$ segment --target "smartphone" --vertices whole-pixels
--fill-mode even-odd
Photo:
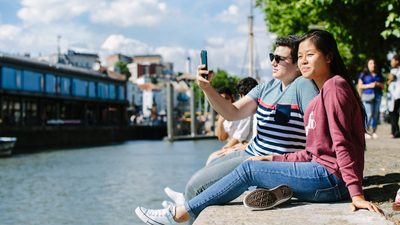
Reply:
[[[207,51],[205,50],[201,50],[200,56],[201,60],[201,64],[205,65],[205,69],[208,70],[207,55]],[[208,76],[206,73],[203,77],[208,80]]]

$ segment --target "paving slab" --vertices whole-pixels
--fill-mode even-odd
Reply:
[[[380,225],[394,225],[392,221],[387,220],[384,216],[364,210],[353,212],[350,210],[348,202],[342,203],[326,204],[322,204],[299,202],[291,202],[278,208],[278,207],[269,210],[253,211],[243,206],[240,200],[238,200],[232,204],[221,206],[212,206],[205,209],[194,223],[194,225],[203,225],[238,224],[253,225],[266,224],[270,225],[297,224],[302,224],[306,225],[311,224],[348,225],[359,225],[363,224]]]

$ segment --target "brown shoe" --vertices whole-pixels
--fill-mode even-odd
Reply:
[[[281,185],[277,187],[269,190],[268,189],[258,188],[245,196],[243,202],[244,206],[247,207],[255,209],[269,209],[289,200],[293,196],[293,192],[288,185]]]

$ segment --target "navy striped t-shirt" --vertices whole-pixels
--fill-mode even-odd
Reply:
[[[257,134],[247,148],[246,152],[254,156],[273,154],[281,154],[303,150],[305,147],[305,141],[306,139],[304,125],[304,112],[311,99],[315,97],[318,93],[318,89],[313,82],[300,76],[293,81],[285,90],[282,90],[282,85],[281,81],[275,79],[267,83],[257,85],[247,96],[257,101],[258,106],[256,114],[257,122]]]

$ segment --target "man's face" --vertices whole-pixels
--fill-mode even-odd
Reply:
[[[275,49],[274,53],[275,57],[271,63],[272,67],[272,74],[274,78],[281,80],[285,80],[285,79],[290,77],[290,78],[297,74],[298,74],[298,69],[297,64],[292,64],[291,50],[289,47],[283,46],[279,46]],[[281,60],[276,60],[276,58],[278,58]]]

